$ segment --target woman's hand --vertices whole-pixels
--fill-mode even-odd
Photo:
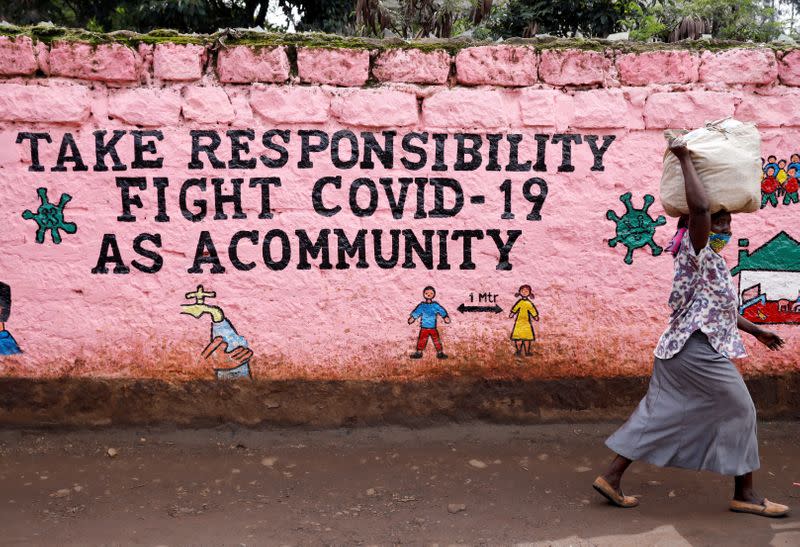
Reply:
[[[759,341],[770,349],[770,350],[777,351],[782,348],[785,342],[777,333],[766,329],[759,329],[754,335]]]
[[[682,139],[677,138],[670,141],[669,146],[669,150],[679,159],[687,158],[691,155],[685,143]]]

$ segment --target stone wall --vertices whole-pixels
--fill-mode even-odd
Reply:
[[[446,42],[411,45],[347,40],[325,43],[270,35],[259,43],[185,36],[150,40],[109,37],[98,43],[20,35],[0,37],[0,281],[7,288],[6,355],[0,355],[0,375],[26,393],[60,383],[112,386],[171,386],[158,407],[169,420],[169,393],[180,391],[181,422],[191,421],[186,387],[231,376],[254,386],[203,388],[197,416],[241,393],[268,393],[270,382],[324,386],[336,381],[381,386],[375,397],[405,397],[415,382],[437,386],[412,414],[441,413],[444,384],[520,382],[481,408],[509,407],[514,420],[528,419],[524,385],[549,381],[544,409],[603,408],[607,403],[569,403],[570,382],[626,377],[637,383],[650,372],[653,348],[666,324],[673,262],[663,250],[676,228],[657,201],[665,128],[695,127],[728,116],[755,122],[762,132],[764,165],[781,187],[759,212],[734,217],[734,238],[723,254],[733,271],[742,313],[755,322],[768,323],[789,340],[779,355],[746,340],[749,357],[739,363],[747,377],[777,383],[798,373],[796,327],[800,322],[800,205],[792,200],[792,164],[800,161],[800,51],[751,46],[651,48],[608,43],[519,41],[501,45]],[[439,314],[437,328],[449,359],[437,359],[431,339],[421,359],[413,359],[421,324],[413,313],[430,284],[448,317]],[[517,355],[511,339],[531,324],[536,336],[529,355]],[[0,408],[4,420],[20,424],[22,409],[23,402],[9,395]],[[646,237],[637,243],[620,234],[633,211]],[[455,414],[465,391],[455,387],[446,415]],[[269,419],[269,405],[247,417],[247,424]],[[88,424],[104,412],[82,401]],[[384,413],[362,409],[375,423]],[[520,299],[522,285],[530,285],[532,296]]]

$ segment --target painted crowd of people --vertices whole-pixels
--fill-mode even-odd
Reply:
[[[773,155],[769,156],[765,161],[762,157],[762,173],[761,190],[762,196],[761,209],[769,205],[776,208],[782,200],[783,205],[795,204],[800,202],[798,175],[800,175],[800,154],[795,153],[791,155],[789,163],[784,159],[779,160]]]

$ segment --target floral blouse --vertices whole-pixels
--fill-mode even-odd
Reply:
[[[700,330],[707,336],[710,343],[717,352],[728,358],[746,357],[746,352],[737,325],[738,310],[737,295],[726,261],[707,245],[697,255],[687,233],[674,260],[675,270],[672,290],[669,299],[669,304],[673,311],[668,327],[661,337],[654,353],[659,359],[669,359],[679,352],[693,332]]]

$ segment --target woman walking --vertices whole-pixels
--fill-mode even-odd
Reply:
[[[669,303],[673,311],[668,328],[661,337],[655,351],[654,368],[647,394],[626,423],[607,440],[605,444],[617,454],[607,471],[595,480],[593,487],[615,505],[626,508],[638,505],[638,499],[623,494],[620,484],[623,474],[634,460],[643,460],[655,465],[712,471],[735,477],[731,510],[773,517],[788,515],[789,508],[760,497],[754,490],[752,472],[759,468],[755,407],[740,373],[729,359],[746,356],[738,329],[752,335],[772,350],[779,350],[784,342],[778,335],[751,323],[738,315],[736,290],[724,259],[718,253],[731,237],[731,215],[724,211],[709,215],[709,200],[685,146],[673,142],[669,148],[679,158],[683,171],[689,214],[682,216],[669,250],[674,254],[675,272]]]
[[[535,338],[534,332],[531,320],[539,321],[538,311],[531,300],[533,297],[532,288],[528,285],[522,285],[516,295],[519,299],[512,308],[508,318],[512,318],[516,315],[515,323],[512,331],[511,338],[514,342],[516,348],[515,355],[520,356],[524,348],[526,356],[532,356],[531,345]]]

